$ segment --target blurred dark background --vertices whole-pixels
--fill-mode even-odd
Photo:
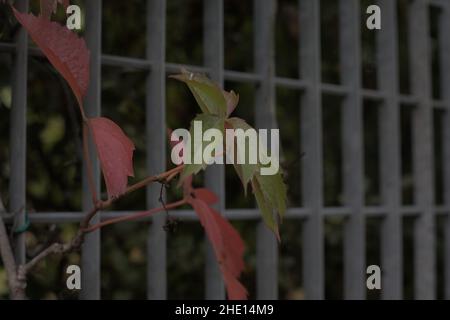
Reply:
[[[61,78],[44,59],[30,56],[29,65],[27,168],[27,208],[30,212],[81,211],[81,169],[79,117],[75,101]],[[148,228],[147,223],[126,223],[106,228],[102,232],[102,298],[107,299],[137,299],[146,297],[146,243]],[[102,77],[102,113],[120,124],[136,145],[135,164],[136,180],[145,176],[145,73],[113,67],[104,67]],[[197,222],[182,222],[175,233],[168,236],[168,298],[204,298],[204,232]],[[103,52],[108,54],[145,58],[145,0],[116,1],[103,0]],[[168,0],[167,5],[167,61],[201,66],[203,59],[202,0]],[[302,207],[300,144],[300,91],[278,88],[277,93],[277,115],[281,128],[283,155],[291,207]],[[253,5],[251,0],[225,0],[225,66],[226,70],[253,71]],[[340,131],[340,98],[326,94],[323,98],[324,193],[326,206],[342,206],[342,172]],[[302,220],[290,220],[281,227],[283,241],[280,246],[279,289],[281,299],[302,299]],[[298,51],[298,5],[296,0],[278,0],[276,27],[276,70],[278,77],[299,78]],[[365,185],[366,205],[380,205],[379,178],[379,114],[374,101],[364,101]],[[64,290],[64,266],[80,262],[78,253],[61,258],[53,258],[41,264],[31,276],[27,292],[31,298],[55,298],[76,299],[78,294]],[[343,298],[343,218],[325,218],[326,299],[339,299]],[[11,104],[11,55],[0,51],[0,193],[8,204],[9,165],[9,119]],[[322,78],[325,83],[340,84],[338,10],[336,0],[322,0],[321,18],[322,34]],[[170,128],[188,127],[190,121],[198,110],[194,100],[184,86],[172,80],[167,80],[167,123]],[[402,143],[402,192],[404,205],[413,204],[411,107],[404,105],[401,113]],[[243,276],[243,282],[249,290],[251,299],[255,297],[255,221],[234,222],[247,246],[245,258],[247,268]],[[39,245],[53,239],[68,240],[76,230],[76,225],[33,225],[27,234],[29,253],[37,252]],[[362,27],[363,59],[363,87],[377,90],[375,32]],[[407,0],[399,0],[399,29],[401,92],[408,95],[410,89],[408,63]],[[412,242],[413,220],[404,218],[404,298],[413,298]],[[252,197],[244,197],[240,183],[231,168],[226,168],[227,208],[255,208]],[[253,124],[254,85],[226,81],[225,88],[240,93],[241,101],[236,114]],[[380,218],[367,218],[367,264],[380,264]],[[6,5],[0,5],[0,42],[11,42],[16,23]],[[145,192],[139,192],[118,203],[115,209],[140,210],[146,207]],[[436,141],[436,203],[442,205],[442,166],[439,155],[442,151],[441,141]],[[437,61],[438,34],[436,20],[432,18],[431,35],[433,47],[433,80],[439,82],[439,67]],[[442,297],[442,228],[438,221],[438,297]],[[0,264],[0,297],[7,297],[5,273]],[[442,112],[435,112],[436,136],[442,136]],[[365,9],[372,1],[363,0],[361,8],[362,22],[366,19]],[[368,298],[379,299],[378,292],[368,292]],[[38,12],[37,1],[32,1],[32,11]],[[175,198],[177,191],[169,190],[169,198]],[[440,91],[436,89],[433,94],[439,99]],[[56,18],[63,21],[61,9]],[[440,13],[430,9],[433,18]],[[82,6],[84,1],[72,1]]]

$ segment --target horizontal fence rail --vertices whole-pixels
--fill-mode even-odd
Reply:
[[[278,0],[253,0],[254,57],[254,72],[243,72],[224,69],[224,0],[204,0],[204,36],[204,65],[183,65],[166,61],[166,0],[148,0],[146,11],[147,35],[146,39],[147,55],[142,59],[102,54],[102,8],[108,1],[90,0],[86,2],[86,38],[91,54],[91,83],[85,103],[88,115],[101,115],[101,66],[111,66],[147,72],[146,88],[147,168],[150,175],[166,170],[166,154],[151,151],[166,149],[166,76],[183,68],[207,74],[220,84],[229,81],[252,84],[256,87],[254,113],[257,128],[277,128],[276,107],[276,88],[285,88],[300,91],[301,127],[298,134],[305,156],[302,162],[303,207],[289,208],[285,219],[301,219],[303,223],[303,267],[303,285],[306,299],[325,299],[325,267],[324,220],[329,217],[344,217],[344,299],[366,299],[366,220],[377,216],[382,219],[381,229],[380,264],[383,271],[382,299],[401,299],[403,295],[403,218],[414,217],[414,285],[415,299],[436,299],[436,217],[445,216],[445,254],[444,260],[445,298],[450,299],[450,45],[447,33],[450,29],[450,0],[411,0],[409,6],[409,38],[411,94],[401,94],[399,86],[399,49],[397,0],[373,0],[382,11],[382,29],[376,32],[376,62],[379,81],[378,89],[363,89],[361,76],[362,60],[361,30],[366,24],[361,18],[361,2],[357,0],[339,0],[339,42],[341,84],[323,83],[321,72],[321,0],[298,0],[299,32],[299,79],[278,77],[276,73],[275,20]],[[0,43],[0,53],[9,53],[14,57],[12,82],[10,212],[3,214],[8,222],[22,223],[25,218],[26,196],[26,125],[28,56],[43,56],[37,48],[29,46],[26,34],[22,29],[12,43]],[[206,185],[222,199],[217,207],[224,216],[232,220],[254,220],[256,230],[256,298],[261,299],[278,299],[278,244],[262,223],[258,209],[226,209],[225,170],[221,167],[210,167],[206,174]],[[342,100],[342,128],[343,187],[344,199],[341,207],[325,207],[324,194],[323,98],[327,93]],[[364,198],[364,101],[374,101],[380,111],[380,178],[381,205],[368,207]],[[149,299],[167,299],[167,236],[163,229],[164,221],[162,217],[143,219],[155,222],[149,227],[147,246],[147,294]],[[414,205],[403,205],[401,197],[401,145],[400,110],[405,105],[413,110],[413,167],[416,201]],[[100,230],[86,238],[82,253],[83,287],[81,299],[101,299],[100,244]],[[440,53],[442,99],[433,98],[428,6],[440,8]],[[443,129],[444,205],[435,205],[433,110],[444,111]],[[225,299],[225,290],[213,252],[209,246],[206,252],[205,293],[207,299]],[[30,223],[43,224],[79,222],[84,212],[37,212],[29,215]],[[25,236],[19,236],[15,244],[17,261],[25,261]],[[159,189],[149,186],[146,197],[149,208],[158,205]],[[179,210],[171,213],[174,217],[190,220],[198,220],[192,210]],[[89,210],[90,203],[87,182],[83,181],[83,211]],[[97,217],[98,221],[133,213],[107,211]],[[16,8],[27,12],[28,0],[17,0]],[[95,163],[96,186],[100,188],[100,167]]]

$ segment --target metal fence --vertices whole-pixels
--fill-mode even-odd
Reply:
[[[400,299],[403,294],[403,269],[402,218],[414,216],[414,284],[415,298],[432,299],[436,297],[436,244],[435,221],[436,215],[445,215],[445,297],[450,299],[450,183],[450,54],[450,5],[450,0],[413,0],[409,7],[409,27],[411,95],[400,94],[399,81],[397,0],[374,0],[382,9],[382,29],[376,32],[379,90],[370,90],[362,88],[361,69],[361,30],[365,25],[360,16],[361,4],[359,0],[339,0],[339,22],[341,85],[321,82],[321,51],[320,0],[299,0],[299,79],[277,77],[275,73],[274,29],[276,0],[254,0],[254,73],[224,70],[224,0],[204,0],[204,62],[203,66],[187,66],[190,70],[208,73],[215,81],[222,83],[226,80],[255,84],[255,125],[264,128],[276,128],[276,87],[285,87],[301,91],[301,125],[298,135],[306,156],[302,161],[303,207],[289,209],[287,219],[303,219],[303,268],[303,281],[306,297],[310,299],[324,299],[325,292],[324,218],[330,216],[345,216],[344,239],[344,298],[364,299],[366,295],[366,237],[365,222],[368,217],[382,217],[381,242],[382,299]],[[146,108],[147,120],[147,167],[150,174],[164,171],[166,164],[165,154],[153,151],[165,149],[165,89],[167,72],[177,72],[182,65],[166,62],[166,0],[148,0],[146,9],[147,31],[147,58],[139,59],[102,54],[102,0],[86,1],[86,39],[91,52],[91,82],[85,105],[89,116],[101,114],[101,65],[110,65],[148,71]],[[19,212],[14,219],[24,223],[26,199],[26,157],[27,55],[37,53],[28,47],[27,34],[22,29],[13,44],[0,43],[0,49],[14,54],[13,79],[13,106],[11,114],[11,159],[10,212]],[[261,222],[257,210],[226,210],[224,202],[226,192],[223,166],[207,169],[206,183],[221,199],[219,210],[232,220],[242,219],[257,221],[256,278],[258,299],[278,299],[278,246],[274,238]],[[325,207],[323,186],[322,94],[332,94],[342,98],[342,140],[344,207]],[[380,174],[382,202],[380,206],[366,206],[364,197],[363,103],[365,99],[376,101],[380,107]],[[164,217],[156,217],[148,230],[147,267],[148,299],[163,299],[167,298],[166,234],[163,230]],[[400,107],[403,103],[413,106],[413,156],[416,197],[414,206],[403,206],[401,199],[401,160]],[[100,230],[88,236],[82,250],[82,299],[100,299]],[[431,66],[428,5],[440,7],[442,99],[438,100],[432,98]],[[433,109],[445,110],[443,134],[444,148],[443,156],[445,205],[436,207],[434,199]],[[210,247],[207,251],[205,277],[207,299],[223,299],[226,295],[213,253]],[[83,212],[39,212],[30,215],[31,223],[59,223],[80,221]],[[19,262],[25,261],[25,243],[22,235],[17,238],[16,253]],[[151,186],[146,194],[149,207],[157,206],[159,191]],[[84,180],[83,210],[88,210],[91,205],[87,185]],[[16,5],[22,12],[28,9],[28,0],[17,0]],[[192,211],[179,211],[175,214],[189,219],[196,217]],[[102,212],[100,219],[118,216],[122,212]],[[99,165],[95,164],[96,182],[100,187]]]

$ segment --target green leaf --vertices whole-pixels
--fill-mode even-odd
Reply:
[[[257,175],[256,178],[266,199],[270,202],[271,206],[278,212],[280,219],[282,219],[286,213],[287,193],[287,189],[280,172],[275,175]]]
[[[278,239],[280,239],[278,227],[278,223],[276,218],[274,215],[274,209],[271,204],[265,196],[260,186],[258,181],[255,176],[252,180],[252,187],[255,198],[261,211],[262,217],[267,227],[274,232]]]
[[[191,164],[185,164],[182,172],[180,176],[180,183],[184,181],[184,179],[192,175],[196,174],[207,167],[207,165],[204,161],[203,154],[205,147],[212,144],[212,146],[217,146],[221,141],[208,142],[204,143],[200,146],[194,147],[194,139],[196,138],[194,135],[194,121],[202,121],[202,136],[197,138],[201,140],[205,131],[209,129],[216,129],[220,130],[223,137],[224,129],[224,119],[220,117],[214,115],[204,114],[199,114],[191,123],[190,131],[191,139],[190,143],[191,145]],[[202,164],[194,164],[195,155],[201,153]]]
[[[269,228],[279,237],[278,228],[278,220],[282,220],[285,214],[287,206],[287,189],[280,170],[274,175],[261,175],[260,170],[262,167],[260,163],[256,164],[235,164],[234,166],[237,173],[243,184],[245,189],[251,180],[253,191],[264,221]],[[226,126],[235,129],[241,129],[245,131],[253,128],[240,118],[231,118],[226,120]],[[246,154],[248,154],[248,146],[246,146]],[[280,219],[277,218],[277,212],[279,217]]]
[[[227,101],[222,90],[212,81],[204,75],[191,73],[184,70],[182,74],[173,76],[170,77],[186,83],[200,107],[203,113],[207,114],[216,115],[223,118],[227,117]]]
[[[240,179],[246,192],[248,183],[250,182],[259,168],[259,164],[238,164],[234,160],[234,168]],[[253,128],[243,120],[239,118],[231,118],[226,120],[226,124],[233,129],[241,129],[245,131]],[[248,146],[245,151],[247,155],[249,153]]]

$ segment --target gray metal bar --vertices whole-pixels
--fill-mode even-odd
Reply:
[[[299,79],[295,79],[280,77],[276,77],[275,80],[275,85],[279,87],[282,87],[290,89],[303,90],[305,89],[307,85],[306,82],[303,81]]]
[[[320,87],[321,77],[320,12],[320,0],[300,0],[299,12],[300,22],[300,70],[302,79],[308,81],[309,85],[301,99],[302,112],[301,123],[301,133],[300,138],[306,155],[302,162],[302,170],[303,174],[302,185],[304,204],[312,213],[309,218],[305,220],[303,227],[303,261],[304,265],[303,272],[303,279],[306,299],[323,299],[325,287],[324,270],[324,251],[323,218],[322,214],[323,200],[322,127],[322,107]]]
[[[409,106],[415,106],[418,102],[418,101],[417,97],[413,96],[405,95],[400,95],[399,98],[399,102],[404,105]]]
[[[436,295],[435,262],[435,247],[433,205],[434,201],[433,142],[433,118],[432,107],[429,102],[431,98],[431,77],[429,48],[430,48],[429,30],[428,1],[424,0],[416,0],[411,3],[409,21],[409,34],[411,61],[412,90],[418,98],[418,104],[413,117],[413,123],[414,133],[413,137],[414,155],[414,169],[416,197],[416,203],[421,209],[421,214],[415,221],[414,239],[415,253],[414,257],[415,287],[415,299],[434,299]]]
[[[443,157],[444,191],[444,202],[447,207],[450,203],[450,108],[448,107],[450,104],[450,39],[448,36],[448,32],[450,32],[450,3],[446,2],[444,7],[442,8],[439,34],[440,51],[441,67],[443,71],[441,73],[442,97],[447,106],[443,121]],[[444,287],[445,299],[450,299],[450,217],[446,215],[444,229]]]
[[[40,212],[30,214],[30,222],[35,223],[45,224],[52,223],[73,223],[80,222],[84,215],[82,212]],[[223,215],[228,219],[237,221],[254,220],[258,220],[261,216],[259,210],[255,209],[235,209],[231,210],[226,210]],[[171,212],[171,216],[186,220],[198,221],[198,217],[193,210],[175,210]],[[137,211],[103,211],[100,219],[103,221],[113,218],[123,217],[138,213]],[[301,208],[289,208],[286,214],[286,218],[299,219],[306,218],[309,214],[308,210]],[[340,208],[331,208],[328,212],[329,215],[346,215],[345,210]],[[11,215],[7,214],[2,214],[4,219],[9,222],[11,219]],[[138,220],[141,221],[151,221],[150,217]],[[382,211],[373,209],[371,212],[380,212]]]
[[[119,56],[109,55],[104,54],[102,57],[102,64],[106,66],[111,66],[115,67],[128,68],[136,70],[141,70],[148,71],[152,68],[153,62],[148,60],[136,58],[123,57]]]
[[[402,299],[403,270],[402,259],[403,255],[402,246],[402,218],[400,214],[401,198],[401,175],[400,114],[398,97],[399,85],[397,10],[397,2],[390,0],[377,0],[382,12],[382,29],[377,32],[377,64],[379,75],[379,86],[386,98],[381,106],[380,122],[381,164],[381,190],[382,200],[387,210],[382,223],[381,249],[382,277],[382,299]]]
[[[188,65],[173,63],[166,62],[166,69],[168,73],[180,73],[180,70],[184,68],[192,72],[208,74],[211,72],[208,68],[202,66]]]
[[[228,70],[224,70],[224,77],[226,80],[233,81],[238,81],[248,83],[253,83],[260,82],[261,80],[260,76],[257,74],[245,72]]]
[[[432,5],[438,7],[444,8],[448,5],[447,0],[428,0],[431,6]]]
[[[90,82],[87,95],[84,101],[86,115],[89,117],[95,117],[100,115],[101,111],[101,45],[102,19],[102,0],[93,0],[86,3],[86,39],[87,45],[90,51]],[[82,266],[82,289],[80,295],[80,299],[100,299],[101,295],[100,288],[100,281],[101,277],[100,266],[100,231],[96,231],[86,236],[85,240],[82,247],[82,256],[81,260]],[[87,176],[86,164],[83,165],[83,208],[84,212],[88,212],[93,206]],[[92,163],[95,187],[99,195],[100,187],[100,170],[95,148],[90,142],[90,156]],[[92,221],[93,224],[100,221],[100,212]]]
[[[254,0],[254,65],[256,73],[262,78],[262,82],[256,87],[255,100],[255,122],[257,128],[272,129],[278,128],[276,118],[275,101],[276,97],[275,86],[275,54],[274,47],[275,35],[274,33],[275,27],[276,0]],[[257,289],[257,299],[278,299],[278,250],[277,241],[273,233],[260,221],[257,227],[256,257],[257,263],[257,277],[256,281]]]
[[[363,213],[364,195],[364,186],[363,123],[362,98],[360,94],[361,80],[361,50],[360,31],[361,25],[359,0],[340,0],[339,4],[341,68],[341,75],[342,83],[351,89],[343,101],[343,126],[343,165],[344,187],[344,202],[350,209],[350,215],[345,222],[344,229],[344,298],[349,299],[364,299],[366,295],[365,278],[365,218]]]
[[[71,223],[80,222],[84,216],[84,212],[36,212],[30,214],[29,218],[32,223]],[[261,215],[258,209],[229,209],[224,211],[224,215],[227,219],[236,221],[255,220],[260,219]],[[323,216],[335,216],[344,217],[349,216],[350,208],[344,207],[327,207],[322,210]],[[285,218],[300,219],[307,218],[311,213],[308,208],[288,208]],[[363,213],[369,217],[383,217],[389,208],[382,206],[370,206],[363,208]],[[137,213],[140,211],[104,211],[100,217],[102,221],[113,218],[125,216]],[[419,216],[420,208],[416,206],[405,206],[398,209],[401,216],[410,217]],[[175,217],[191,220],[198,220],[196,214],[191,210],[175,210],[171,213]],[[450,206],[438,206],[433,208],[436,213],[442,215],[450,215]],[[10,213],[4,213],[3,217],[8,223],[13,215]],[[149,220],[151,218],[145,218],[141,221]]]
[[[8,52],[12,53],[15,52],[17,45],[16,47],[16,43],[0,42],[0,51],[4,52]]]
[[[373,101],[376,101],[383,102],[383,101],[386,97],[383,93],[377,90],[367,89],[362,89],[362,94],[365,99],[369,99]]]
[[[204,63],[206,68],[210,70],[210,77],[221,86],[223,86],[224,72],[224,13],[223,0],[204,0],[204,50]],[[210,242],[206,239],[205,291],[206,299],[211,300],[225,299],[225,292],[221,273],[214,251]],[[219,198],[219,202],[216,206],[220,213],[224,212],[225,206],[225,169],[223,165],[213,165],[206,168],[205,179],[206,187],[215,193]]]
[[[448,108],[448,103],[444,101],[437,100],[433,100],[432,102],[432,106],[434,109],[446,111]]]
[[[320,84],[320,86],[322,93],[330,94],[343,97],[344,96],[349,93],[349,88],[341,85],[335,84],[325,83]]]
[[[156,174],[166,171],[166,161],[165,152],[167,139],[166,132],[166,102],[165,97],[166,91],[165,55],[166,33],[166,0],[149,0],[147,10],[147,58],[154,63],[147,80],[146,113],[146,137],[147,169],[150,175]],[[153,219],[153,223],[149,228],[147,247],[148,264],[147,269],[147,294],[149,299],[167,299],[166,246],[166,234],[163,228],[165,221],[165,215],[158,215]],[[147,208],[160,207],[159,201],[160,186],[153,184],[147,188]]]
[[[18,32],[15,40],[16,50],[13,62],[12,97],[12,107],[10,117],[10,162],[11,170],[9,191],[10,199],[10,211],[15,214],[15,218],[14,225],[21,226],[25,223],[26,205],[26,166],[27,128],[27,96],[28,88],[27,84],[28,64],[28,35],[25,29],[21,28]],[[25,234],[16,235],[13,245],[17,266],[26,262],[26,253]],[[16,2],[15,7],[21,12],[28,12],[29,5],[28,0],[20,0]]]

